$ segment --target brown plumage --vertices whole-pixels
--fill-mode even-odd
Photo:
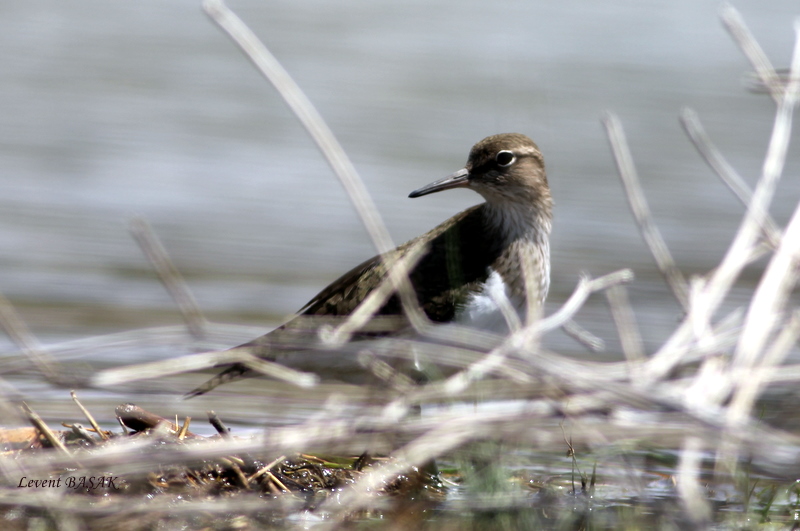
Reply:
[[[290,355],[292,351],[307,349],[315,342],[317,322],[346,317],[382,282],[386,275],[385,258],[397,259],[420,243],[427,243],[427,249],[409,275],[420,306],[431,321],[442,323],[456,321],[484,328],[486,320],[488,294],[484,293],[493,274],[518,312],[525,313],[526,278],[536,280],[537,303],[544,301],[549,285],[549,236],[552,213],[552,201],[545,173],[542,155],[535,143],[524,135],[513,133],[489,136],[472,147],[466,167],[449,176],[412,192],[412,198],[452,188],[467,187],[481,194],[486,201],[457,214],[423,235],[401,245],[385,255],[378,255],[360,264],[330,284],[300,310],[297,317],[273,331],[239,347],[252,349],[257,356],[272,360]],[[394,295],[379,310],[373,324],[355,338],[391,335],[405,328],[403,312],[398,296]],[[241,378],[251,371],[236,363],[192,392],[190,396],[202,394],[221,384]],[[521,254],[531,269],[526,275],[522,268]]]

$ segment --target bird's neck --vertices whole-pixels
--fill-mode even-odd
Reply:
[[[552,213],[552,205],[549,198],[543,198],[538,202],[533,204],[510,201],[499,203],[487,201],[484,205],[487,223],[505,240],[504,244],[509,245],[515,242],[526,243],[537,245],[545,244],[548,240],[551,229]]]
[[[503,279],[509,290],[509,295],[523,299],[530,289],[536,289],[538,302],[543,303],[549,288],[550,278],[550,262],[549,239],[552,217],[552,203],[549,197],[545,197],[539,204],[507,202],[499,205],[489,202],[485,203],[487,222],[495,234],[504,239],[503,244],[504,250],[495,262],[492,267]],[[528,287],[527,282],[533,283]]]

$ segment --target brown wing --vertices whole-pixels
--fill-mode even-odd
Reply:
[[[493,240],[486,229],[485,210],[480,204],[454,216],[422,236],[405,243],[391,252],[394,257],[401,256],[410,248],[424,241],[428,242],[428,249],[411,272],[410,277],[419,303],[430,319],[437,322],[446,322],[453,318],[457,310],[488,276],[489,266],[496,260],[500,253],[501,242]],[[303,315],[345,316],[350,314],[385,277],[387,272],[383,258],[380,254],[360,264],[333,282],[300,310]],[[398,296],[392,296],[379,311],[378,315],[403,315]]]
[[[423,309],[431,320],[437,322],[448,322],[453,319],[458,309],[466,303],[470,294],[480,290],[483,282],[488,278],[489,268],[500,254],[502,242],[492,239],[491,232],[486,230],[485,208],[483,204],[471,208],[451,218],[428,234],[431,239],[428,252],[410,275],[411,281]]]
[[[304,306],[299,313],[305,316],[347,316],[385,279],[387,272],[383,258],[399,258],[411,247],[423,241],[429,242],[427,250],[410,274],[410,278],[420,304],[430,319],[439,322],[451,320],[457,309],[488,275],[488,268],[500,254],[500,242],[490,240],[486,236],[484,210],[478,205],[449,219],[424,235],[405,243],[389,253],[373,257],[355,267],[334,281]],[[378,315],[402,315],[402,310],[398,297],[392,296],[379,311]]]
[[[378,286],[385,276],[386,269],[383,262],[383,255],[376,255],[355,267],[334,281],[301,308],[297,313],[306,315],[347,316],[364,300],[371,290]]]
[[[409,276],[419,303],[430,320],[437,322],[448,322],[454,317],[457,310],[488,277],[489,266],[499,257],[501,242],[492,240],[485,229],[484,209],[478,205],[454,216],[427,233],[400,246],[390,253],[401,256],[409,248],[423,241],[429,242],[428,249]],[[272,332],[241,345],[253,349],[256,355],[272,359],[276,353],[307,347],[314,342],[319,323],[343,318],[350,314],[385,277],[387,271],[381,254],[358,265],[337,279],[301,308],[298,316]],[[193,392],[192,396],[206,392],[219,384],[238,379],[251,373],[246,367],[235,365]],[[396,295],[391,297],[377,313],[381,316],[402,316],[402,307]],[[364,331],[363,335],[374,336],[387,332],[379,327]],[[396,320],[385,330],[397,330]]]

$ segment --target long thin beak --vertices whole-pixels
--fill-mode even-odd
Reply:
[[[466,168],[462,168],[454,173],[442,179],[436,181],[413,191],[409,195],[410,198],[414,198],[433,193],[454,188],[469,186],[469,172]]]

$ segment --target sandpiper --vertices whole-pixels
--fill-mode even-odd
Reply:
[[[471,150],[465,167],[446,177],[411,192],[409,197],[413,198],[453,188],[469,188],[479,193],[486,201],[450,218],[433,229],[385,254],[376,256],[360,264],[330,284],[300,310],[297,316],[277,329],[237,348],[246,348],[262,359],[282,362],[299,350],[309,350],[309,318],[344,318],[351,314],[367,296],[381,284],[387,274],[386,261],[398,260],[419,244],[426,244],[425,251],[408,275],[420,307],[431,321],[439,323],[456,323],[494,332],[507,330],[499,300],[508,302],[524,322],[530,293],[535,293],[535,303],[540,305],[545,299],[549,285],[549,238],[552,216],[552,200],[546,177],[543,156],[535,143],[523,134],[511,133],[490,136],[475,144]],[[372,319],[378,323],[380,317],[394,318],[394,325],[384,328],[378,326],[365,329],[359,338],[400,334],[404,326],[403,307],[397,295],[392,295]],[[189,394],[194,397],[220,385],[249,375],[253,372],[242,364],[234,364]]]

